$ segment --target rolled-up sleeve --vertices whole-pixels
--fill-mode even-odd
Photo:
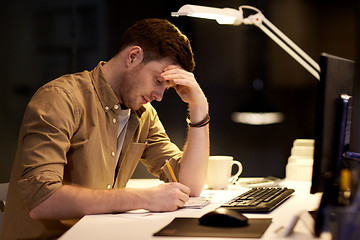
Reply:
[[[75,128],[77,110],[70,94],[60,87],[50,86],[39,89],[30,102],[26,110],[20,135],[19,142],[20,151],[18,153],[21,160],[20,177],[17,183],[21,193],[21,197],[24,203],[30,210],[38,205],[46,199],[62,186],[64,171],[64,167],[67,162],[66,155],[70,147],[70,140]]]

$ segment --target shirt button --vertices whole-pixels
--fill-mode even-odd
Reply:
[[[112,123],[116,123],[116,121],[117,121],[114,117],[112,121],[114,122]]]
[[[116,111],[119,107],[120,106],[116,104],[115,106],[114,104],[114,109],[116,109]]]
[[[110,154],[114,157],[115,156],[115,152],[113,152]]]
[[[109,183],[106,188],[109,189],[111,189],[111,185]]]
[[[108,111],[109,109],[109,107],[107,106],[105,106],[105,110]]]

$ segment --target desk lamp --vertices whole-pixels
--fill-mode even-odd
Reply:
[[[316,62],[284,34],[263,15],[260,10],[251,6],[244,5],[239,7],[239,10],[228,8],[217,8],[187,4],[179,8],[178,12],[172,12],[171,15],[175,17],[182,16],[186,16],[193,17],[216,20],[220,24],[233,25],[237,26],[243,24],[250,25],[254,25],[259,28],[292,57],[308,71],[318,80],[320,80],[320,68],[318,63]],[[276,123],[282,121],[282,113],[274,112],[276,113],[264,112],[233,112],[232,117],[233,121],[247,124],[258,125]],[[244,18],[243,10],[249,10],[255,12],[255,13]]]

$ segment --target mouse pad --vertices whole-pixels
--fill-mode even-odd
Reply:
[[[214,227],[199,225],[199,218],[175,218],[172,222],[158,232],[153,235],[156,236],[164,236],[199,237],[215,237],[238,238],[260,238],[272,222],[272,218],[250,219],[248,221],[248,225],[240,227]]]

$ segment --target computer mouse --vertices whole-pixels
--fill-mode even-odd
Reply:
[[[248,224],[248,218],[239,212],[235,210],[233,210],[225,208],[218,208],[208,213],[207,213],[199,218],[199,223],[202,225],[208,226],[225,227],[235,227],[244,226]]]

